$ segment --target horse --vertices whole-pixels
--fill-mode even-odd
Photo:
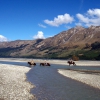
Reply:
[[[33,66],[31,65],[36,66],[36,63],[28,62],[28,65]]]
[[[40,66],[50,66],[50,64],[48,63],[40,63]]]
[[[46,66],[51,66],[50,63],[47,63]]]
[[[45,66],[45,63],[40,63],[40,66]]]
[[[76,66],[75,62],[73,61],[68,61],[67,64],[68,62],[69,66],[72,64]]]

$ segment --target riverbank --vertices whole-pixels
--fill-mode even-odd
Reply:
[[[33,85],[26,81],[26,76],[25,74],[31,69],[29,68],[24,66],[20,66],[7,64],[0,64],[0,96],[1,100],[35,100],[35,97],[31,94],[30,93],[30,89],[34,87]]]
[[[92,86],[96,88],[100,89],[100,71],[99,73],[88,71],[84,71],[76,70],[78,71],[72,70],[70,70],[58,69],[58,73],[59,73],[64,76],[78,81],[86,84],[90,86]]]

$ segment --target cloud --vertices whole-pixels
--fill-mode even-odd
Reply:
[[[100,9],[89,9],[86,14],[83,15],[79,13],[75,15],[77,16],[76,17],[79,19],[79,23],[85,24],[85,26],[92,26],[90,25],[99,26],[100,24]]]
[[[82,23],[75,23],[76,26],[82,26]]]
[[[0,42],[4,42],[8,41],[8,39],[2,35],[0,35]]]
[[[41,27],[44,28],[46,28],[46,26],[41,24],[37,24]]]
[[[62,15],[58,15],[57,18],[55,16],[54,20],[47,20],[49,19],[44,20],[45,23],[49,25],[57,27],[63,24],[73,23],[71,22],[74,21],[74,18],[70,16],[70,15],[66,13],[67,14]]]
[[[33,36],[34,39],[44,39],[45,38],[44,35],[42,31],[38,31],[37,35]]]
[[[89,9],[87,13],[91,16],[93,17],[94,16],[100,17],[100,9],[92,9],[94,10]]]
[[[68,29],[70,29],[72,27],[70,26],[64,26]]]
[[[77,14],[77,17],[80,21],[85,23],[89,23],[89,18],[84,16],[81,14]]]

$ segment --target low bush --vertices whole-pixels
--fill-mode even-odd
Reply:
[[[79,59],[79,57],[75,55],[73,55],[72,58],[74,61],[78,61]]]

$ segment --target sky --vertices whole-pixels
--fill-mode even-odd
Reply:
[[[95,26],[99,26],[100,24],[100,0],[0,0],[0,42],[6,41],[25,40],[33,40],[41,38],[45,39],[46,38],[54,36],[58,34],[63,31],[66,31],[71,28],[78,26],[86,27],[90,27],[91,25]]]

